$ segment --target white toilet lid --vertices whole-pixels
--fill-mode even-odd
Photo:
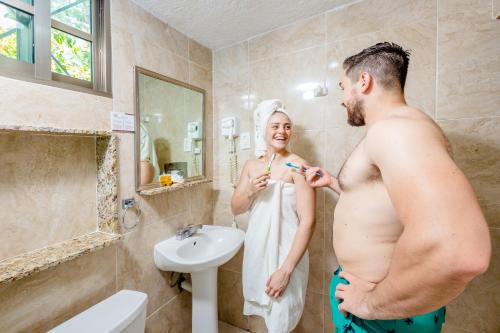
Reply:
[[[129,290],[122,290],[117,293],[97,304],[82,312],[51,330],[47,333],[86,333],[90,332],[97,333],[119,333],[131,323],[146,308],[147,294],[141,292]]]

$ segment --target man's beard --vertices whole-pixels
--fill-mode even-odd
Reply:
[[[358,127],[363,126],[365,125],[364,112],[363,104],[362,101],[354,99],[354,101],[352,104],[348,104],[346,107],[348,115],[348,124],[352,126]]]

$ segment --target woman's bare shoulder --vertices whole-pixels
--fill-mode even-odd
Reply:
[[[243,166],[249,170],[254,170],[261,166],[263,162],[262,158],[250,158],[252,159],[248,159],[245,163],[245,166]]]
[[[288,157],[287,159],[288,161],[293,163],[297,165],[306,165],[307,163],[307,161],[305,159],[298,155],[294,153],[291,153]]]

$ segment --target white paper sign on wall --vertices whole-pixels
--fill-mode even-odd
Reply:
[[[135,130],[135,119],[133,114],[128,114],[121,112],[111,112],[111,122],[110,120],[111,126],[111,130],[113,131],[130,132],[134,132]]]

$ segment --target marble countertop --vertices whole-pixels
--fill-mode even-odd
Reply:
[[[200,180],[187,181],[189,182],[181,183],[176,183],[170,186],[164,186],[152,187],[154,188],[140,190],[138,193],[141,195],[145,196],[149,196],[173,191],[180,189],[189,187],[194,186],[200,184],[213,182],[209,179],[198,179]]]
[[[17,256],[0,261],[0,284],[12,282],[31,275],[62,263],[79,257],[86,254],[108,246],[121,238],[120,234],[113,234],[96,231],[59,243]]]
[[[0,125],[0,131],[10,131],[8,132],[18,131],[30,133],[44,134],[61,135],[69,135],[92,136],[111,136],[114,132],[106,131],[91,130],[79,129],[70,129],[46,127],[22,126],[16,125]]]

